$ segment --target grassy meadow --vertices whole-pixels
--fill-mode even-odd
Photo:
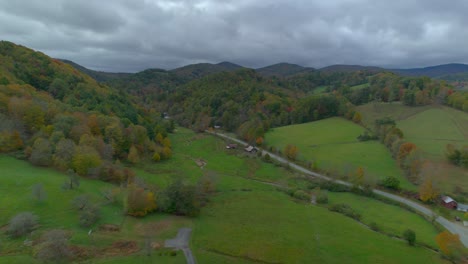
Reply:
[[[365,129],[343,118],[336,117],[309,123],[275,128],[265,135],[267,146],[273,146],[282,151],[288,143],[298,146],[299,155],[298,159],[318,163],[319,169],[336,172],[342,175],[348,175],[355,172],[359,166],[363,167],[367,176],[374,181],[381,180],[389,176],[397,177],[400,181],[403,188],[411,190],[415,188],[407,179],[403,177],[402,173],[388,151],[383,145],[376,141],[371,141],[361,142],[356,139]]]
[[[468,114],[455,109],[443,106],[433,106],[413,107],[405,106],[400,103],[372,103],[361,106],[359,106],[357,110],[362,113],[363,121],[367,126],[372,127],[375,119],[388,116],[392,118],[397,122],[397,126],[403,131],[405,140],[415,143],[419,150],[421,150],[423,157],[433,162],[437,170],[437,177],[439,186],[445,191],[450,192],[457,186],[462,188],[468,191],[468,170],[453,165],[448,163],[445,157],[446,145],[451,144],[458,146],[468,145]]]
[[[67,176],[53,170],[34,167],[25,162],[6,156],[0,156],[1,215],[0,226],[4,227],[10,217],[21,211],[32,211],[40,217],[40,228],[32,233],[31,238],[36,238],[44,231],[53,228],[63,228],[72,232],[71,243],[78,247],[92,249],[97,255],[92,263],[186,263],[181,251],[175,256],[164,255],[165,250],[157,250],[150,256],[145,256],[143,249],[144,237],[150,235],[153,241],[161,245],[165,239],[174,237],[180,227],[193,227],[191,248],[199,263],[388,263],[444,263],[439,255],[421,247],[408,247],[406,243],[375,232],[352,219],[305,202],[298,202],[267,182],[285,186],[299,176],[294,173],[246,154],[241,150],[226,150],[224,141],[210,135],[198,134],[179,128],[171,137],[174,148],[174,158],[154,164],[141,164],[135,169],[137,176],[148,183],[163,187],[169,184],[174,176],[195,183],[202,175],[209,174],[216,182],[216,193],[198,217],[192,218],[153,213],[144,218],[136,218],[123,215],[121,204],[102,204],[102,218],[93,228],[92,236],[87,235],[89,230],[78,227],[77,213],[71,209],[70,200],[80,194],[88,194],[95,203],[102,203],[101,191],[118,187],[107,183],[82,178],[79,189],[64,191],[60,187]],[[384,222],[383,215],[390,220],[381,225],[386,231],[400,233],[397,225],[413,227],[421,239],[430,243],[430,237],[434,235],[429,223],[420,220],[418,216],[401,209],[372,200],[360,201],[361,197],[351,194],[330,194],[331,203],[345,201],[362,212],[364,221]],[[23,246],[24,237],[12,240],[2,231],[0,235],[0,263],[35,263],[31,247]],[[46,201],[39,203],[30,196],[31,186],[39,182],[43,183],[48,196]],[[97,226],[113,222],[121,228],[118,232],[99,231]],[[117,248],[115,242],[130,241],[138,246],[133,250]],[[201,159],[207,164],[201,168],[197,163]],[[383,217],[376,215],[378,208],[382,208]],[[366,205],[375,209],[363,212]]]

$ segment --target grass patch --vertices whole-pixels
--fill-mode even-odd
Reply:
[[[371,231],[355,221],[336,213],[331,212],[324,208],[309,205],[292,201],[284,194],[277,192],[267,192],[256,191],[248,192],[224,193],[216,197],[215,202],[203,210],[201,216],[195,220],[193,244],[196,254],[208,259],[211,255],[216,255],[219,260],[228,259],[227,263],[249,263],[253,262],[278,263],[422,263],[426,262],[435,263],[441,262],[437,254],[419,247],[408,247],[404,241],[395,240],[386,236]],[[237,262],[231,259],[237,257]]]
[[[370,85],[369,83],[365,83],[363,84],[357,85],[350,87],[350,91],[351,90],[353,91],[358,90],[369,87]]]
[[[342,175],[347,175],[356,171],[357,167],[362,166],[367,174],[376,181],[381,180],[389,176],[395,176],[400,180],[402,188],[414,190],[415,188],[407,179],[403,177],[402,173],[388,151],[383,145],[376,141],[361,142],[356,139],[365,129],[342,118],[330,118],[323,120],[304,124],[287,126],[276,128],[266,134],[266,141],[268,145],[278,147],[281,151],[288,144],[292,144],[297,146],[299,150],[299,159],[307,161],[313,161],[317,162],[319,168],[330,171],[334,171]]]
[[[331,204],[335,204],[344,203],[349,205],[361,215],[361,221],[366,224],[369,225],[374,222],[383,232],[402,237],[403,232],[407,229],[411,229],[415,231],[417,236],[417,242],[421,242],[434,248],[438,248],[435,242],[435,237],[438,233],[434,226],[421,216],[403,209],[397,206],[383,203],[373,199],[349,193],[340,193],[328,192],[329,202]]]

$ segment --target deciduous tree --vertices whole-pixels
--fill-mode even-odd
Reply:
[[[453,234],[448,231],[443,231],[445,232],[439,233],[436,237],[436,241],[443,254],[453,259],[458,259],[462,256],[463,252],[465,249],[463,245],[461,244],[460,239],[458,234]]]
[[[294,145],[289,144],[285,147],[284,152],[285,156],[290,160],[296,160],[298,153],[298,148]]]
[[[419,193],[420,199],[424,202],[434,201],[437,197],[438,197],[439,193],[437,189],[434,185],[433,179],[429,177],[427,177],[424,181],[420,187]]]

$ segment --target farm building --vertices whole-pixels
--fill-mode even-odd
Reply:
[[[226,149],[237,149],[238,145],[236,144],[228,144],[226,147]]]
[[[458,206],[457,202],[450,197],[448,196],[443,196],[442,199],[442,205],[447,208],[452,209],[457,209],[457,204]]]
[[[245,152],[246,151],[250,153],[255,153],[259,150],[257,148],[250,145],[249,146],[245,148]]]
[[[466,204],[457,204],[457,210],[465,212],[468,212],[468,205]]]

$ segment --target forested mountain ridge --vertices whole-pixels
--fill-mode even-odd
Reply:
[[[157,160],[171,157],[170,142],[164,139],[171,124],[161,118],[161,114],[140,104],[134,104],[125,92],[99,83],[87,75],[60,61],[52,59],[41,53],[9,42],[1,41],[0,49],[0,152],[14,152],[16,156],[28,159],[31,163],[41,166],[52,166],[62,170],[71,170],[76,174],[93,176],[104,180],[119,182],[126,180],[132,174],[122,166],[118,160],[136,163],[143,159],[151,159],[157,156]]]
[[[72,61],[64,59],[58,59],[61,61],[72,66],[76,69],[88,75],[94,79],[99,82],[106,82],[114,79],[123,78],[127,76],[131,75],[131,73],[118,73],[99,71],[95,71],[82,66]]]
[[[205,63],[192,64],[171,70],[170,72],[174,73],[180,78],[186,80],[191,80],[200,78],[208,75],[225,71],[229,72],[230,71],[234,71],[240,69],[244,67],[228,62],[222,62],[217,64]]]
[[[447,64],[432,66],[421,68],[397,69],[390,69],[388,70],[402,75],[409,76],[425,76],[442,79],[445,79],[445,76],[463,73],[468,73],[468,65],[464,64],[456,63],[450,63],[452,64]]]
[[[286,77],[291,76],[296,74],[312,72],[316,70],[313,68],[300,66],[300,65],[288,63],[279,63],[277,64],[276,64],[260,68],[257,68],[256,71],[260,74],[267,77],[275,76],[280,77]]]

